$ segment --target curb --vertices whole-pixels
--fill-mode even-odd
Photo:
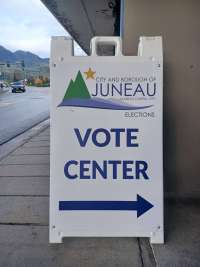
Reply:
[[[48,119],[38,124],[32,128],[14,138],[6,143],[1,145],[0,148],[0,160],[1,160],[7,156],[12,152],[25,143],[33,137],[37,135],[46,129],[50,126],[50,119]]]

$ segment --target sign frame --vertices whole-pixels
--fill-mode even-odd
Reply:
[[[71,39],[64,37],[53,37],[51,44],[50,72],[52,101],[51,102],[50,159],[50,222],[49,227],[50,243],[61,243],[64,237],[74,236],[125,237],[149,237],[152,243],[164,243],[163,217],[163,78],[162,37],[141,37],[138,49],[138,56],[123,56],[121,52],[121,39],[117,37],[94,37],[91,42],[91,56],[73,56],[73,43]],[[110,44],[115,46],[115,56],[98,56],[96,50],[98,43],[103,44]],[[117,97],[101,95],[100,99],[93,97],[104,90],[110,90],[111,86],[113,91],[123,95]],[[100,172],[99,161],[104,168]],[[114,175],[114,167],[118,175]]]

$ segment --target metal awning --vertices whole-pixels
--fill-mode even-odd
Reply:
[[[78,43],[86,53],[90,53],[89,52],[90,41],[93,36],[115,36],[119,35],[120,27],[119,28],[120,14],[120,0],[111,0],[113,1],[105,0],[41,0],[62,25]]]

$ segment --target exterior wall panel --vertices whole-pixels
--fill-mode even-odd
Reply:
[[[199,32],[200,26],[200,18],[199,14],[200,6],[200,1],[194,0],[186,0],[164,1],[154,0],[150,1],[144,0],[124,0],[123,32],[122,35],[124,39],[123,47],[125,55],[136,55],[139,36],[155,36],[162,35],[163,39],[164,53],[164,164],[165,192],[169,195],[175,197],[189,197],[198,198],[200,194],[200,122],[199,118],[200,112],[200,36]]]

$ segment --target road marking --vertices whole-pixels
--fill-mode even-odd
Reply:
[[[0,107],[2,107],[12,105],[15,103],[13,102],[2,102],[4,103],[0,103]]]

